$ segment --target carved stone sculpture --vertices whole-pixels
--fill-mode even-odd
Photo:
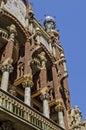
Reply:
[[[3,9],[5,4],[7,3],[7,0],[0,0],[0,5],[1,9]]]
[[[69,117],[70,125],[69,123],[70,127],[76,125],[78,125],[81,121],[82,115],[80,110],[77,105],[76,107],[75,105],[74,109],[71,109],[69,113]]]

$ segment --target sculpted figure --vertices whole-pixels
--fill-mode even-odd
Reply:
[[[5,4],[7,3],[7,0],[0,0],[0,5],[1,9],[3,9]]]
[[[70,126],[76,125],[80,123],[81,121],[82,115],[80,110],[77,105],[76,107],[75,105],[74,110],[73,108],[70,112],[70,117],[69,115],[70,119]]]

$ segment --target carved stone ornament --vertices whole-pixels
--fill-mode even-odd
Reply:
[[[43,68],[45,68],[47,60],[45,54],[45,52],[40,52],[42,53],[38,54],[38,57],[40,61],[42,69]]]
[[[56,101],[56,105],[55,110],[58,111],[63,111],[64,109],[62,101],[60,99]]]
[[[45,100],[45,99],[49,100],[50,99],[49,90],[47,87],[43,88],[41,91],[41,95],[40,96],[41,100]]]
[[[6,28],[9,30],[9,34],[10,34],[9,40],[14,41],[15,39],[16,34],[17,36],[16,26],[13,24],[12,24]]]
[[[78,125],[80,122],[81,124],[81,121],[82,115],[80,110],[77,105],[76,107],[75,105],[74,109],[71,109],[68,114],[69,116],[69,126],[71,127],[75,125]]]
[[[29,6],[28,10],[26,14],[26,19],[32,20],[34,16],[34,13],[30,4],[29,5]]]
[[[0,0],[0,8],[3,9],[5,4],[7,3],[7,0]]]
[[[35,66],[39,69],[47,67],[46,66],[47,58],[46,60],[45,52],[42,52],[38,54],[38,55],[34,57],[31,63],[31,65],[34,69],[35,67],[33,66]]]
[[[23,78],[22,84],[24,88],[27,87],[32,87],[33,86],[32,75],[30,74],[26,74],[28,75],[24,75]]]
[[[13,66],[11,65],[13,61],[13,60],[9,58],[7,59],[3,62],[1,66],[1,70],[2,72],[9,71],[10,73],[13,72]]]

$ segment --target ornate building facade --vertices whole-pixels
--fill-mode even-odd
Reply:
[[[82,115],[77,105],[73,110],[71,107],[70,98],[70,94],[68,86],[68,80],[67,82],[68,73],[66,67],[66,60],[64,55],[64,51],[59,41],[60,38],[59,33],[56,29],[56,25],[55,21],[51,16],[47,16],[44,21],[44,26],[41,25],[36,19],[33,11],[30,4],[29,5],[28,0],[1,0],[0,3],[0,130],[40,130],[85,130],[86,125],[85,121],[81,123],[81,119]]]

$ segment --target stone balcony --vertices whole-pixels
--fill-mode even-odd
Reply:
[[[14,129],[18,130],[19,129],[24,130],[22,129],[28,130],[28,127],[31,130],[65,130],[58,125],[58,124],[47,118],[41,113],[31,107],[28,106],[23,102],[17,98],[11,95],[7,92],[6,92],[1,89],[0,90],[0,123],[1,121],[5,121],[9,120],[9,121],[13,122],[14,128]]]
[[[0,35],[3,39],[8,40],[8,35],[7,31],[1,28],[0,29]]]
[[[5,45],[8,40],[8,35],[7,31],[1,28],[0,29],[0,49]]]

